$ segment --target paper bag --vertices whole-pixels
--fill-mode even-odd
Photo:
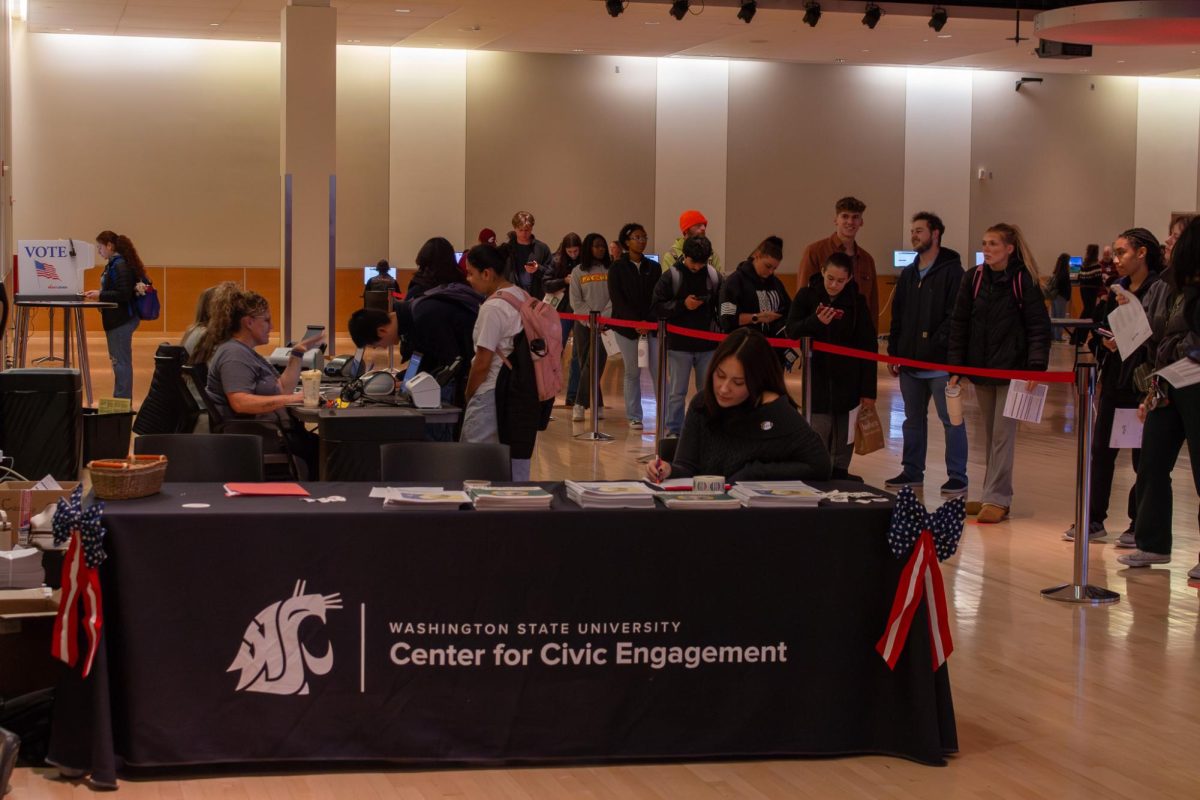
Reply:
[[[605,349],[606,353],[609,358],[621,358],[621,352],[616,338],[617,334],[613,330],[609,329],[602,332],[600,338],[602,345]]]
[[[883,449],[885,445],[882,427],[874,407],[861,406],[856,421],[856,433],[854,445],[854,452],[859,455],[865,455]]]

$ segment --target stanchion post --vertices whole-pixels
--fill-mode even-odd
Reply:
[[[803,364],[802,369],[802,404],[803,414],[807,422],[811,423],[812,411],[812,338],[804,335],[801,339],[801,351]]]
[[[1102,605],[1116,602],[1121,595],[1109,589],[1088,584],[1088,555],[1090,524],[1091,453],[1093,445],[1094,401],[1097,368],[1094,357],[1082,345],[1077,348],[1075,371],[1077,439],[1077,478],[1074,546],[1074,571],[1072,583],[1043,589],[1042,594],[1045,598],[1076,604]]]
[[[614,440],[613,436],[599,431],[600,387],[600,361],[597,348],[603,346],[600,340],[599,323],[599,311],[589,311],[589,334],[590,342],[588,360],[588,365],[590,381],[590,398],[592,418],[592,431],[575,435],[576,439],[599,442]]]
[[[668,397],[668,370],[667,323],[665,319],[659,319],[657,334],[658,340],[658,370],[656,386],[657,395],[656,402],[656,430],[655,437],[657,453],[657,442],[665,437]]]

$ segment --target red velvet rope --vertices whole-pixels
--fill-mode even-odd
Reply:
[[[1002,370],[948,365],[890,356],[842,346],[813,341],[812,350],[848,357],[927,370],[943,371],[958,375],[1008,380],[1023,380],[1044,383],[1075,383],[1074,372],[1055,372],[1024,370]],[[667,331],[673,334],[704,340],[718,342],[726,338],[727,334],[691,329],[668,324]],[[603,325],[649,331],[657,330],[657,324],[649,322],[637,322],[600,316],[597,321]],[[777,348],[801,348],[801,341],[797,339],[768,338],[768,343]],[[560,318],[584,322],[589,321],[589,315],[559,312]]]

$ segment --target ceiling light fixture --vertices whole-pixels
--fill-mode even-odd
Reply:
[[[810,2],[805,5],[805,13],[803,19],[804,24],[814,28],[816,27],[820,19],[822,13],[820,3]]]
[[[674,0],[669,10],[669,14],[678,21],[682,20],[684,16],[688,13],[690,2],[689,0]]]
[[[866,7],[864,15],[862,19],[862,24],[873,30],[878,23],[883,13],[882,9],[874,3],[868,3]]]
[[[928,26],[936,32],[940,32],[944,27],[948,20],[948,12],[943,8],[939,6],[935,6],[932,10]]]
[[[751,22],[757,11],[757,0],[743,0],[737,16],[737,18],[748,24]]]
[[[625,10],[626,4],[623,0],[606,0],[605,6],[609,15],[615,18],[617,17]]]
[[[394,8],[394,13],[405,14],[411,13],[411,9]]]

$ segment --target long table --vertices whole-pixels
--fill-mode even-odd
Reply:
[[[920,609],[894,673],[876,652],[903,565],[885,546],[890,502],[799,510],[581,510],[558,487],[551,512],[420,511],[389,509],[367,497],[371,484],[307,483],[313,497],[345,496],[345,502],[306,502],[297,498],[225,497],[217,484],[169,484],[153,498],[107,503],[103,645],[88,679],[65,667],[59,683],[51,760],[92,774],[99,784],[137,768],[219,763],[352,761],[494,763],[806,756],[883,753],[937,765],[958,748],[947,667],[933,671],[925,612]]]

